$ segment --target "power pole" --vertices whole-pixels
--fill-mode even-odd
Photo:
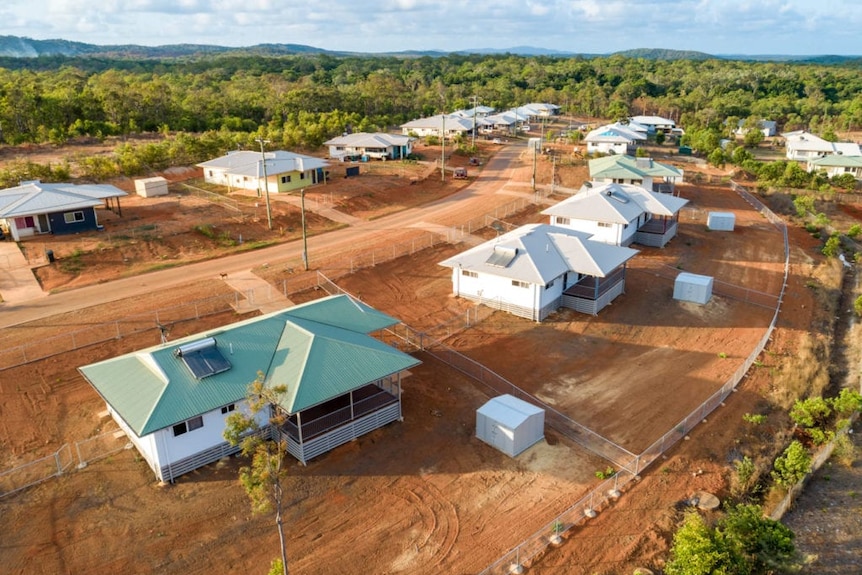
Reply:
[[[256,138],[256,141],[260,144],[262,168],[264,181],[265,195],[265,203],[267,216],[268,228],[271,232],[273,228],[272,223],[272,215],[270,201],[268,191],[268,179],[266,169],[266,161],[264,145],[270,141],[260,138]]]
[[[309,267],[308,258],[306,225],[304,195],[304,188],[302,188],[300,192],[301,196],[301,219],[302,231],[303,249],[302,258],[304,266],[304,270],[308,271]]]
[[[471,97],[471,102],[473,105],[473,116],[472,139],[472,148],[474,152],[475,150],[476,126],[476,115],[477,111],[476,109],[478,105],[478,97],[475,95]]]
[[[441,116],[442,121],[441,136],[441,181],[445,183],[445,139],[446,135],[445,130],[445,111]]]

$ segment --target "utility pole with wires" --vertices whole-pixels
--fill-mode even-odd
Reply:
[[[470,99],[473,105],[472,116],[473,121],[472,132],[472,150],[475,154],[476,143],[475,145],[476,133],[476,117],[479,98],[474,94]]]
[[[441,134],[441,181],[445,183],[445,140],[446,136],[445,127],[445,111],[441,116],[442,123]]]
[[[266,169],[266,159],[264,146],[271,141],[260,138],[254,139],[260,144],[262,168],[264,181],[265,197],[265,202],[267,217],[268,228],[271,232],[273,228],[272,223],[272,215],[269,195],[268,190],[268,181]]]
[[[306,227],[305,208],[305,195],[304,188],[300,189],[301,209],[301,215],[302,235],[303,247],[302,258],[305,272],[309,270]]]

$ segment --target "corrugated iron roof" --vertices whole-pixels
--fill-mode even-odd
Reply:
[[[101,184],[88,184],[80,185],[64,183],[42,183],[37,181],[23,183],[16,187],[0,190],[0,218],[10,218],[72,210],[98,206],[107,198],[127,196],[125,192],[111,185]]]
[[[79,368],[84,377],[93,385],[103,398],[138,435],[142,436],[245,398],[248,386],[261,371],[267,384],[287,385],[288,391],[283,408],[292,413],[418,364],[418,360],[375,339],[367,334],[394,324],[397,320],[347,296],[329,297],[281,311],[254,318]],[[216,339],[219,352],[232,364],[229,370],[197,379],[176,351],[179,346],[211,337]]]
[[[589,239],[590,234],[547,224],[528,224],[445,260],[439,264],[445,267],[461,269],[538,284],[545,284],[568,271],[602,278],[639,252],[630,248],[611,245]],[[518,252],[507,266],[501,267],[488,263],[490,256],[501,246]]]

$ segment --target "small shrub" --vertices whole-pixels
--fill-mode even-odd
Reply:
[[[745,413],[742,417],[745,422],[755,425],[761,425],[766,422],[767,416],[763,414],[757,414]]]
[[[848,468],[852,467],[856,458],[856,452],[857,450],[853,442],[847,434],[840,434],[835,439],[835,444],[833,452],[833,457],[843,466]]]
[[[718,352],[718,357],[722,359],[725,359],[729,356],[724,352],[720,352],[719,354]]]
[[[831,414],[832,410],[829,403],[823,397],[813,397],[802,400],[797,400],[794,404],[790,411],[790,418],[798,425],[806,428],[821,427],[824,425]]]
[[[853,224],[847,231],[846,235],[852,239],[854,239],[862,233],[862,226],[859,224]]]
[[[848,417],[856,411],[862,409],[862,394],[852,389],[842,389],[839,395],[829,400],[830,406],[839,417]]]
[[[825,256],[830,257],[837,257],[841,250],[841,241],[840,237],[838,233],[833,233],[827,240],[824,246],[821,251]]]
[[[743,458],[734,462],[735,472],[736,489],[739,495],[740,494],[748,492],[751,487],[751,483],[754,477],[756,469],[754,461],[749,456],[744,456]]]
[[[608,479],[616,475],[616,471],[611,467],[607,467],[604,471],[600,470],[596,471],[595,475],[598,479],[603,480]]]
[[[781,488],[788,489],[803,479],[811,468],[811,457],[800,441],[794,440],[774,462],[774,468],[771,475],[776,484]]]

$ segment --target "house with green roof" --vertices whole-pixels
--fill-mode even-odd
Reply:
[[[639,158],[628,155],[612,155],[589,160],[590,179],[595,182],[604,183],[630,184],[640,186],[648,190],[664,193],[673,193],[675,184],[683,181],[684,171],[670,165],[659,163],[647,157]]]
[[[806,167],[808,172],[823,171],[830,177],[840,176],[846,173],[853,175],[855,179],[862,180],[862,156],[848,156],[833,154],[807,160],[807,165]]]
[[[280,429],[269,429],[269,413],[254,413],[262,434],[278,434],[288,443],[288,451],[302,463],[370,431],[401,419],[401,381],[407,370],[421,362],[372,336],[399,321],[343,294],[321,299],[78,368],[106,403],[109,412],[153,470],[158,480],[173,481],[176,477],[239,451],[224,440],[225,420],[233,410],[249,410],[246,398],[249,385],[261,374],[266,385],[286,385],[287,393],[270,409],[283,411],[288,417]]]

